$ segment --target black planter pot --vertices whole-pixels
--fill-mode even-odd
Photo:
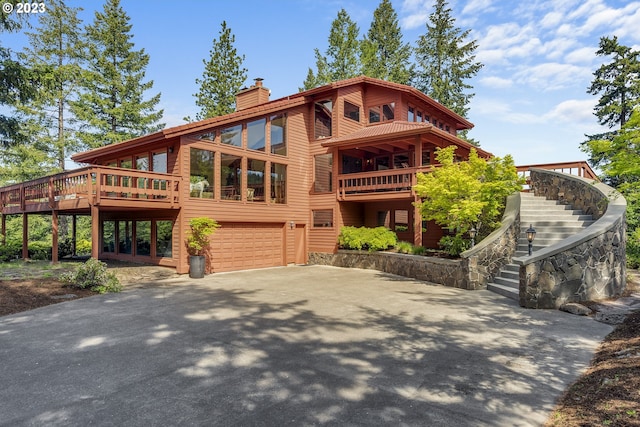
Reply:
[[[205,260],[206,260],[205,256],[189,256],[189,278],[203,278],[205,271]]]

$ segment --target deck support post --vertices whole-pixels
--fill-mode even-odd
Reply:
[[[58,230],[59,232],[58,225],[58,212],[54,209],[52,212],[52,257],[51,261],[53,265],[58,263]]]
[[[0,230],[1,236],[1,243],[2,245],[6,245],[6,215],[4,214],[0,214],[1,220]]]
[[[413,220],[414,242],[413,241],[414,246],[422,246],[423,242],[422,223],[422,218],[420,208],[415,205],[420,202],[420,198],[416,195],[414,190],[412,188],[412,192],[414,196]],[[420,135],[416,136],[414,155],[414,167],[418,167],[422,166],[422,157],[423,143]],[[417,184],[417,179],[414,175],[411,180],[413,185]]]
[[[74,213],[74,215],[72,215],[72,257],[76,257],[76,248],[77,240],[76,242],[77,230],[77,217]]]
[[[23,212],[22,225],[22,258],[23,260],[27,260],[29,258],[28,253],[28,214],[25,212]]]
[[[91,238],[92,244],[91,257],[98,260],[99,254],[99,208],[95,205],[91,205]]]

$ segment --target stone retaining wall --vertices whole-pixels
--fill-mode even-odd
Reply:
[[[461,259],[448,259],[383,252],[350,251],[340,250],[336,254],[326,253],[309,253],[309,264],[328,265],[342,267],[373,269],[389,273],[457,288],[471,290],[486,289],[487,285],[499,271],[502,266],[510,262],[517,245],[517,239],[519,232],[519,216],[520,194],[516,193],[508,198],[501,226],[473,248],[461,254]]]
[[[565,201],[574,207],[592,215],[597,221],[581,232],[559,243],[535,252],[531,257],[514,258],[514,262],[520,265],[520,305],[529,308],[557,308],[566,302],[575,302],[608,298],[620,295],[626,286],[626,202],[622,195],[607,185],[586,179],[541,169],[532,169],[530,175],[532,188],[536,195],[542,195],[550,199]]]

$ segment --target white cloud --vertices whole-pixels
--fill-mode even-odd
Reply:
[[[583,47],[574,50],[568,53],[564,58],[566,62],[576,64],[576,63],[589,64],[593,62],[595,57],[596,47]]]
[[[541,27],[545,28],[549,28],[557,26],[561,21],[562,23],[563,15],[561,12],[554,11],[546,14],[540,22]]]
[[[593,113],[593,109],[596,104],[596,99],[586,99],[582,100],[570,99],[562,102],[558,104],[550,111],[544,115],[545,119],[552,121],[560,121],[574,124],[579,123],[591,123],[595,121]]]
[[[430,2],[425,0],[404,0],[401,5],[399,15],[404,16],[399,19],[402,28],[406,30],[410,30],[425,24],[433,7]]]
[[[470,0],[464,7],[462,11],[462,15],[475,14],[485,12],[494,8],[490,7],[492,6],[493,0]]]
[[[518,82],[529,85],[538,90],[549,91],[563,89],[573,86],[577,83],[590,81],[591,71],[588,67],[580,67],[572,64],[556,63],[542,63],[534,66],[521,69],[515,76]]]

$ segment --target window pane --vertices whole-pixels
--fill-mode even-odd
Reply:
[[[201,198],[213,198],[214,180],[214,152],[195,148],[190,148],[190,197]]]
[[[221,143],[241,147],[242,145],[242,125],[237,125],[232,127],[221,130]]]
[[[270,135],[271,153],[285,156],[287,155],[286,136],[286,116],[282,114],[278,115],[271,116],[270,120],[271,126]]]
[[[249,159],[247,161],[247,201],[252,201],[261,202],[265,201],[264,190],[265,174],[266,162],[261,160]]]
[[[118,252],[122,254],[132,254],[132,221],[128,220],[126,221],[118,221]]]
[[[380,122],[380,107],[371,107],[369,111],[369,123],[376,123]]]
[[[152,153],[152,167],[154,172],[167,173],[168,169],[167,160],[167,151],[157,152]]]
[[[395,103],[389,103],[391,104],[387,104],[383,105],[383,121],[387,121],[392,120],[394,119],[395,105]]]
[[[151,221],[136,221],[136,250],[135,254],[142,256],[150,256],[151,234]]]
[[[165,257],[172,258],[172,237],[173,221],[156,221],[156,257]]]
[[[332,162],[333,158],[332,154],[324,154],[322,155],[316,155],[314,165],[314,191],[319,193],[324,192],[332,192]]]
[[[199,135],[198,137],[200,140],[204,140],[214,142],[216,137],[216,132],[214,131],[212,132],[211,132]]]
[[[241,191],[242,161],[241,157],[229,154],[223,154],[221,156],[221,168],[220,175],[222,192],[221,197],[228,200],[242,200]]]
[[[262,119],[247,123],[247,144],[249,149],[260,151],[265,151],[265,145],[266,119]]]
[[[423,116],[421,111],[419,111],[418,110],[417,117],[416,121],[418,122],[422,122],[423,120]],[[428,122],[428,117],[427,120]]]
[[[286,204],[286,165],[273,163],[271,165],[271,200],[276,203],[282,204]]]
[[[344,115],[345,117],[359,122],[360,118],[360,107],[356,105],[350,103],[346,101],[344,101]]]
[[[393,157],[394,164],[394,168],[398,169],[399,168],[407,168],[411,166],[411,160],[408,154],[409,153],[403,153],[399,154],[395,154]]]
[[[313,228],[328,227],[333,227],[333,210],[329,209],[327,210],[315,210],[311,213],[313,213]]]
[[[332,100],[325,100],[315,103],[315,138],[330,137],[332,134]]]
[[[413,107],[409,107],[408,110],[408,120],[409,122],[413,122],[415,119],[415,114],[414,109]],[[420,112],[417,114],[421,114]]]
[[[104,221],[102,228],[102,238],[103,252],[111,253],[115,253],[115,221]]]
[[[427,165],[431,164],[431,152],[429,151],[423,151],[422,154],[422,165]]]

